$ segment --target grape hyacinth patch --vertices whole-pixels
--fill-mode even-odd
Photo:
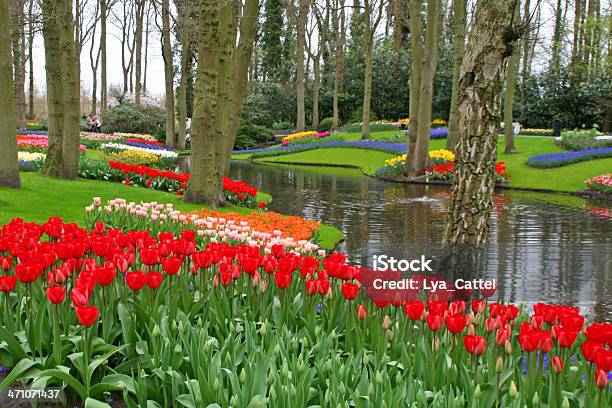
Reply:
[[[578,162],[601,158],[612,157],[612,147],[607,148],[587,149],[583,150],[564,152],[536,155],[529,158],[526,165],[539,168],[550,168],[563,166]]]

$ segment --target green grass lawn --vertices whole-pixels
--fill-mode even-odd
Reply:
[[[512,176],[510,185],[514,187],[549,190],[564,192],[576,192],[585,187],[584,181],[595,176],[612,172],[612,158],[600,159],[577,163],[566,166],[550,169],[537,169],[526,165],[528,158],[534,155],[558,152],[564,151],[556,146],[552,137],[516,137],[517,154],[504,154],[504,137],[500,136],[498,144],[498,160],[505,162],[508,167],[508,171]],[[348,148],[325,148],[260,159],[256,161],[271,163],[293,163],[299,165],[337,165],[361,168],[364,173],[371,174],[378,168],[384,166],[384,161],[395,155],[378,151]],[[436,139],[430,141],[430,150],[443,149],[446,144],[446,139]],[[384,136],[392,135],[396,131],[385,131],[372,134],[372,139],[376,140]],[[360,138],[359,133],[346,133],[343,138],[347,141],[354,141]],[[247,159],[249,155],[240,155],[242,159]]]
[[[23,218],[27,221],[44,222],[51,216],[59,216],[68,222],[75,222],[83,226],[84,220],[84,208],[92,202],[93,197],[101,197],[102,201],[117,198],[123,198],[129,201],[146,202],[156,201],[160,203],[173,203],[176,209],[183,211],[199,210],[203,205],[188,204],[181,201],[181,197],[170,193],[110,182],[79,179],[74,181],[68,181],[51,178],[38,173],[21,173],[22,188],[17,190],[0,187],[0,225],[4,224],[17,217]],[[320,243],[323,248],[330,249],[342,238],[343,234],[338,230],[330,226],[320,225]],[[229,206],[218,210],[222,212],[235,212],[246,214],[254,210],[236,206]],[[263,193],[258,193],[258,201],[269,201],[270,195]]]

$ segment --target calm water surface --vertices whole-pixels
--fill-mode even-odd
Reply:
[[[502,190],[495,194],[485,273],[486,278],[496,278],[500,285],[498,296],[507,301],[532,303],[538,301],[579,306],[593,318],[612,321],[612,205],[569,196]],[[353,262],[370,266],[372,256],[382,254],[403,258],[418,245],[439,243],[443,232],[450,192],[449,187],[390,183],[363,176],[359,171],[334,168],[294,167],[234,162],[231,169],[231,177],[241,179],[272,195],[271,210],[311,218],[336,227],[345,233],[346,239],[339,247]]]

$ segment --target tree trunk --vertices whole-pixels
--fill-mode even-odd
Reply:
[[[80,151],[79,149],[80,133],[80,85],[77,60],[77,55],[76,44],[74,36],[74,23],[72,11],[72,0],[61,0],[58,14],[60,27],[60,40],[62,57],[61,60],[62,66],[61,68],[64,103],[63,116],[63,168],[60,177],[66,179],[74,179],[77,177]]]
[[[90,65],[92,72],[92,86],[91,107],[90,111],[91,115],[97,115],[97,90],[98,80],[97,76],[99,63],[100,59],[101,48],[98,46],[97,51],[95,58],[94,59],[95,40],[94,42],[96,31],[96,25],[94,25],[92,31],[90,49],[89,53]],[[98,3],[96,6],[94,18],[97,20],[100,7]]]
[[[506,154],[516,153],[513,129],[514,116],[513,111],[517,72],[519,67],[520,57],[520,53],[518,49],[508,58],[506,73],[506,88],[503,111],[504,119],[504,129],[505,151]],[[519,19],[519,5],[518,2],[515,8],[513,20],[517,26],[520,24]]]
[[[64,113],[61,62],[60,35],[57,21],[58,3],[62,0],[44,0],[42,4],[43,26],[43,33],[45,53],[45,66],[47,93],[48,127],[48,148],[46,157],[42,172],[51,176],[58,177],[62,174],[63,158],[63,133]]]
[[[420,102],[420,93],[422,70],[423,52],[424,54],[421,15],[421,4],[419,0],[410,0],[409,20],[412,60],[410,71],[409,112],[410,120],[409,125],[407,145],[407,156],[406,169],[410,168],[410,158],[415,150],[418,132],[418,117]]]
[[[13,188],[17,188],[21,187],[20,177],[18,163],[17,145],[15,135],[15,106],[13,76],[13,70],[11,50],[11,39],[9,11],[7,1],[0,1],[0,92],[3,96],[0,100],[0,142],[3,147],[0,151],[0,185]]]
[[[370,140],[370,127],[371,105],[372,81],[372,49],[373,35],[374,35],[371,25],[371,4],[372,0],[364,0],[364,22],[365,26],[364,33],[364,63],[365,67],[364,72],[364,91],[362,111],[362,125],[361,140]]]
[[[310,0],[299,0],[299,8],[297,20],[297,35],[296,58],[296,87],[297,109],[296,131],[300,132],[305,130],[305,84],[304,63],[305,41],[305,30],[310,4]]]
[[[142,83],[141,79],[142,69],[142,51],[143,29],[144,13],[146,4],[146,0],[137,0],[136,3],[135,42],[135,95],[134,99],[136,108],[139,109],[141,104]]]
[[[345,36],[346,38],[345,25],[346,14],[344,8],[345,4],[345,0],[340,0],[339,3],[340,7],[339,28],[336,33],[337,37],[336,46],[336,57],[333,98],[333,117],[331,130],[334,131],[338,130],[339,126],[339,95],[342,90],[343,86],[344,54]]]
[[[513,29],[512,20],[514,3],[503,0],[480,0],[476,5],[473,28],[470,37],[460,75],[460,83],[458,96],[459,136],[452,193],[448,211],[447,223],[443,238],[443,244],[465,244],[480,245],[486,242],[489,229],[497,158],[497,138],[500,119],[502,80],[508,57],[512,54],[518,35]]]
[[[180,81],[178,95],[179,111],[178,136],[177,147],[176,145],[177,150],[185,150],[186,136],[187,106],[187,91],[189,67],[189,60],[190,48],[188,36],[184,28],[181,38],[181,52],[180,75]]]
[[[459,74],[465,48],[465,41],[467,6],[467,0],[453,0],[453,72],[452,81],[451,102],[448,125],[448,131],[446,149],[454,152],[458,138],[457,103],[457,96],[459,81]]]
[[[18,119],[17,124],[20,129],[24,130],[26,127],[26,109],[25,86],[25,32],[24,28],[25,24],[24,10],[25,4],[25,0],[10,0],[10,12],[12,15],[10,28],[12,26],[12,52],[14,71],[14,95],[15,111]]]
[[[258,21],[258,0],[246,0],[240,23],[240,40],[235,51],[236,27],[231,3],[222,7],[216,0],[201,0],[197,39],[198,51],[198,60],[192,124],[191,175],[185,199],[190,202],[204,203],[214,206],[225,204],[222,188],[222,177],[229,169],[231,153],[240,121],[233,119],[242,117],[243,101],[247,91],[247,73],[249,68]]]
[[[314,79],[313,77],[312,114],[312,127],[315,131],[319,126],[319,99],[321,82],[320,75],[320,50],[319,52],[315,57],[313,63]]]
[[[166,146],[170,147],[174,147],[175,129],[174,98],[173,79],[173,73],[172,52],[170,36],[170,17],[169,0],[162,0],[162,54],[164,62],[165,82],[165,86],[166,134]]]
[[[30,119],[35,119],[34,104],[34,75],[33,48],[34,34],[35,36],[34,27],[34,13],[33,15],[34,0],[29,0],[28,21],[28,51],[29,73],[28,96],[29,99],[28,104],[28,113],[27,117]]]
[[[107,49],[106,45],[107,41],[107,28],[108,6],[107,0],[100,0],[100,24],[101,32],[100,37],[101,59],[101,111],[106,110],[108,105],[107,68]]]
[[[421,73],[418,119],[418,130],[416,144],[414,151],[410,156],[409,162],[408,173],[409,177],[421,177],[431,162],[429,155],[429,148],[431,121],[433,93],[433,81],[437,66],[437,51],[439,36],[439,26],[440,0],[428,0],[427,5],[427,25],[425,43],[425,51],[423,57]]]
[[[561,39],[562,33],[562,28],[563,0],[558,0],[557,5],[555,12],[554,35],[553,33],[552,48],[550,70],[554,73],[558,73],[560,68]]]

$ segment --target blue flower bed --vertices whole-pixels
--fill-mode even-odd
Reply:
[[[433,139],[443,139],[447,138],[448,134],[448,129],[446,128],[432,128],[430,131],[430,138]]]
[[[165,150],[169,151],[173,149],[167,147],[150,144],[145,143],[145,142],[141,143],[126,141],[123,144],[131,146],[150,149],[155,150]]]
[[[42,131],[24,130],[17,130],[16,134],[21,135],[48,135],[48,132],[46,131]]]
[[[306,151],[321,148],[353,148],[371,150],[376,150],[394,154],[406,153],[406,144],[370,141],[356,141],[354,142],[330,142],[311,144],[306,144],[295,146],[279,146],[270,148],[266,148],[245,150],[235,150],[232,154],[252,154],[252,158],[270,157]]]
[[[612,157],[612,147],[607,148],[587,149],[584,150],[565,152],[537,155],[530,157],[527,162],[527,165],[538,168],[551,168],[563,166],[578,162],[601,158]]]

